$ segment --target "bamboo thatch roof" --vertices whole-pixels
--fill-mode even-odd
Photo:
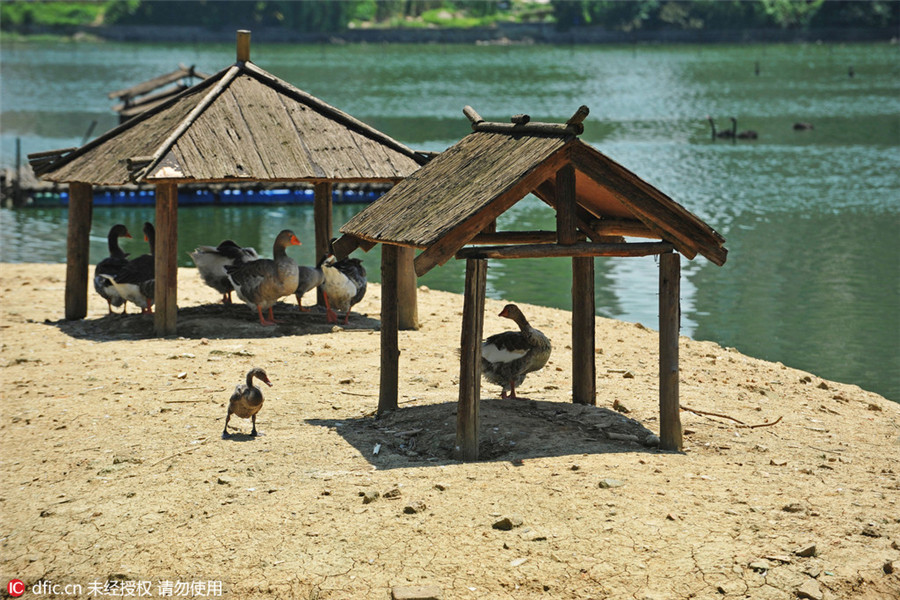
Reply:
[[[595,241],[610,233],[660,239],[672,243],[677,250],[690,259],[700,253],[719,266],[725,262],[727,252],[723,245],[725,240],[707,224],[665,194],[578,138],[580,131],[571,124],[563,125],[526,123],[519,124],[473,122],[475,131],[436,157],[355,216],[339,230],[347,236],[369,243],[386,243],[423,249],[433,257],[420,272],[447,260],[480,233],[489,231],[496,218],[528,194],[533,193],[553,207],[555,200],[555,174],[565,164],[575,168],[575,191],[580,230]]]
[[[80,148],[54,152],[45,152],[30,156],[35,172],[48,181],[114,185],[138,183],[217,181],[398,181],[425,163],[425,157],[353,117],[278,78],[246,60],[226,68],[166,102],[139,115]]]

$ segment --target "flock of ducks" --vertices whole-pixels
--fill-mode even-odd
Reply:
[[[190,254],[205,284],[220,293],[224,304],[231,304],[231,292],[257,312],[261,325],[270,326],[276,323],[272,307],[283,297],[295,294],[299,310],[306,311],[302,304],[302,296],[313,289],[322,288],[328,322],[339,322],[337,311],[344,312],[344,323],[348,323],[350,308],[364,297],[367,286],[366,271],[359,259],[346,258],[339,261],[331,254],[324,256],[315,267],[299,266],[287,254],[286,247],[301,244],[294,232],[286,229],[280,232],[274,241],[272,259],[260,257],[255,249],[241,247],[232,240],[225,240],[217,246],[199,246]],[[506,331],[492,335],[483,341],[481,365],[484,379],[502,387],[501,398],[517,399],[516,387],[521,385],[527,374],[542,369],[551,355],[551,342],[543,333],[531,326],[518,306],[508,303],[499,315],[512,320],[519,326],[517,331]],[[98,263],[95,269],[94,284],[97,293],[107,301],[110,315],[113,307],[122,306],[125,314],[128,302],[138,305],[143,313],[152,313],[155,270],[154,260],[155,232],[153,225],[148,222],[142,227],[151,252],[130,260],[119,244],[119,239],[133,237],[122,223],[111,227],[108,236],[109,256]],[[264,402],[263,390],[254,384],[254,379],[273,386],[264,369],[254,368],[247,373],[245,383],[236,387],[229,401],[222,437],[229,438],[228,426],[232,416],[253,420],[251,436],[257,436],[256,417]]]
[[[302,244],[293,232],[287,229],[280,232],[274,241],[272,258],[261,258],[255,249],[241,246],[231,240],[225,240],[217,246],[199,246],[190,254],[205,284],[220,293],[224,304],[231,304],[231,292],[257,312],[261,326],[276,325],[272,307],[283,297],[295,295],[300,311],[308,311],[302,305],[302,295],[314,289],[322,287],[328,322],[337,323],[339,319],[336,310],[344,313],[344,324],[348,324],[351,307],[363,299],[367,286],[366,270],[359,259],[347,258],[338,261],[331,253],[324,256],[315,267],[300,266],[285,252],[288,246]],[[143,225],[145,240],[150,244],[150,253],[130,260],[119,244],[119,238],[132,236],[123,224],[113,225],[108,234],[109,256],[96,265],[93,283],[97,293],[107,301],[110,314],[114,307],[123,306],[123,313],[127,313],[127,302],[139,305],[143,314],[152,312],[155,272],[154,258],[155,232],[153,225],[148,222]]]
[[[734,117],[728,117],[732,125],[730,129],[718,130],[713,117],[708,115],[707,120],[711,129],[711,135],[713,142],[717,139],[746,140],[756,140],[759,136],[758,132],[754,130],[745,130],[738,133],[737,126],[737,119]],[[814,129],[813,124],[808,122],[796,122],[793,126],[794,131],[805,131]]]

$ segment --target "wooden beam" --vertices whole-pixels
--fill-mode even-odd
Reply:
[[[461,337],[459,392],[457,420],[456,451],[460,460],[478,460],[479,403],[480,399],[481,367],[481,350],[483,330],[487,265],[487,261],[480,259],[469,259],[466,263],[466,278]]]
[[[414,268],[415,249],[408,247],[397,246],[398,272],[398,290],[399,330],[419,330],[417,303],[417,279]]]
[[[173,183],[162,183],[155,186],[155,210],[155,247],[154,320],[155,332],[158,337],[176,334],[177,307],[177,185]]]
[[[615,240],[609,238],[612,236],[604,236],[595,231],[591,226],[590,222],[594,220],[594,216],[577,202],[577,193],[576,196],[576,207],[575,211],[577,227],[589,238],[596,243],[607,243],[625,240]],[[557,188],[555,180],[548,180],[542,183],[532,192],[539,198],[555,210],[557,205]]]
[[[592,229],[602,235],[613,235],[648,238],[655,239],[660,239],[659,235],[655,233],[641,221],[633,219],[596,219],[589,222]]]
[[[314,184],[314,215],[315,237],[315,261],[316,265],[323,256],[331,251],[331,239],[333,227],[333,214],[332,197],[333,187],[331,182],[324,181]],[[320,286],[316,291],[317,304],[324,306],[324,292]]]
[[[468,242],[470,244],[481,245],[504,244],[549,244],[556,243],[558,234],[554,231],[503,231],[499,232],[488,233],[482,232],[477,235]]]
[[[395,410],[398,406],[399,366],[398,330],[399,326],[398,295],[398,246],[383,244],[382,249],[382,263],[381,267],[382,285],[381,312],[381,364],[379,402],[377,414],[382,416],[386,411]]]
[[[524,175],[513,185],[497,197],[486,207],[462,222],[417,256],[415,260],[415,268],[417,275],[421,277],[435,266],[443,264],[452,257],[458,250],[479,233],[500,215],[533,190],[543,181],[554,174],[567,160],[566,145],[543,161],[541,166]]]
[[[673,252],[660,255],[659,310],[659,393],[660,415],[660,450],[681,451],[683,446],[679,401],[679,348],[680,310],[680,254]]]
[[[579,404],[596,405],[595,329],[594,268],[594,257],[573,257],[572,262],[572,369],[573,376],[572,389],[573,402]]]
[[[556,257],[576,257],[609,256],[622,257],[655,255],[672,251],[673,245],[667,242],[649,242],[598,244],[586,242],[581,242],[568,246],[563,246],[551,244],[543,244],[508,246],[492,246],[463,248],[456,253],[456,259],[482,258],[501,259]]]
[[[578,234],[576,222],[576,210],[577,210],[574,167],[570,164],[565,164],[556,174],[556,216],[558,244],[565,246],[575,244],[578,240]]]
[[[65,318],[69,320],[83,319],[87,314],[89,267],[90,232],[92,221],[93,192],[91,184],[79,183],[70,183],[69,189],[66,280],[65,287]]]
[[[348,256],[360,246],[360,240],[354,236],[347,234],[340,236],[332,245],[332,248],[335,254],[336,259],[340,260]],[[321,256],[316,257],[317,262]]]

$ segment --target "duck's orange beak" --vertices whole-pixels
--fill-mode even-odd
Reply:
[[[132,238],[132,235],[128,232],[126,232],[123,237]]]
[[[301,243],[296,236],[297,235],[293,235],[290,241],[291,245],[302,245]]]

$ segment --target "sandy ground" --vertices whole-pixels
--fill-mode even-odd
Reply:
[[[423,289],[419,295],[420,331],[400,333],[400,410],[377,420],[380,288],[373,285],[345,328],[333,328],[319,312],[300,314],[293,302],[275,306],[283,325],[264,329],[245,305],[214,305],[219,297],[190,269],[179,270],[179,338],[152,338],[152,315],[108,316],[105,302],[91,290],[88,318],[77,322],[62,321],[65,265],[3,264],[0,268],[2,480],[2,584],[17,578],[26,585],[25,598],[111,596],[217,598],[430,598],[685,599],[900,598],[900,405],[854,386],[824,381],[815,375],[748,357],[713,343],[681,339],[681,405],[722,417],[683,411],[685,452],[664,454],[651,445],[657,429],[657,334],[641,325],[597,319],[597,407],[571,404],[570,314],[565,311],[522,305],[531,322],[553,339],[554,353],[545,369],[528,377],[519,392],[532,400],[499,401],[499,387],[482,384],[481,462],[462,463],[453,459],[462,296]],[[250,421],[233,418],[233,439],[221,439],[226,400],[253,366],[265,367],[272,381],[257,423],[261,437],[250,438]],[[504,302],[488,301],[485,335],[513,325],[496,316]]]

